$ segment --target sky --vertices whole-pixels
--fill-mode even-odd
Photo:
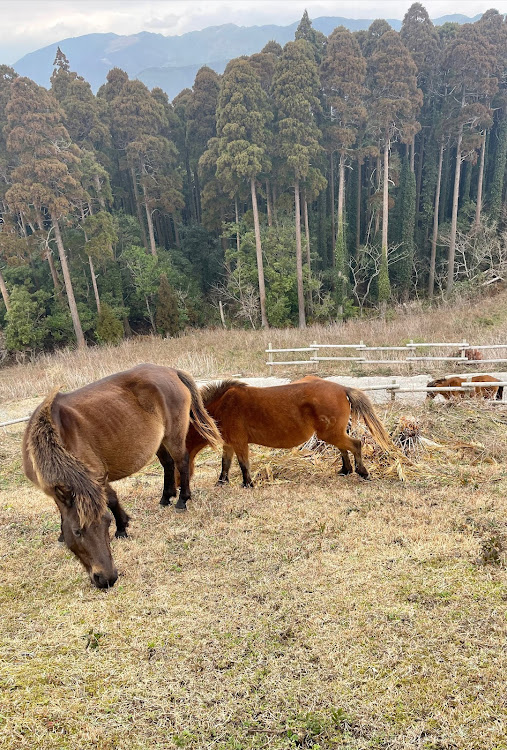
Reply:
[[[341,16],[349,18],[402,18],[413,0],[356,0],[352,3],[348,0],[0,0],[0,63],[12,64],[25,54],[68,37],[99,32],[112,32],[122,35],[128,35],[143,31],[157,32],[166,35],[178,35],[210,26],[231,23],[243,26],[271,24],[287,25],[299,19],[306,7],[311,18],[322,16]],[[454,13],[461,13],[471,17],[492,7],[503,13],[507,13],[507,0],[425,0],[421,0],[432,18]]]

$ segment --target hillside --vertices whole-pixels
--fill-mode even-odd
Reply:
[[[243,27],[232,24],[211,27],[177,36],[169,36],[143,31],[135,35],[123,36],[112,33],[99,33],[61,40],[24,56],[13,65],[19,74],[30,78],[40,85],[47,86],[52,72],[56,51],[59,46],[71,62],[71,67],[88,81],[95,92],[105,80],[107,73],[112,67],[119,67],[126,71],[131,78],[138,78],[150,86],[161,86],[172,100],[183,88],[191,85],[199,67],[206,64],[221,74],[229,60],[242,55],[249,55],[259,51],[269,40],[275,40],[283,45],[293,39],[298,21],[286,26],[270,25]],[[353,31],[368,28],[373,19],[351,19],[340,17],[320,17],[313,21],[313,27],[328,36],[335,27],[342,25]],[[434,24],[439,25],[449,21],[463,23],[476,20],[463,15],[456,14],[435,19]],[[386,19],[395,30],[401,29],[401,20]]]

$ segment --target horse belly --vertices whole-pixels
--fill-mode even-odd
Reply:
[[[289,449],[302,444],[308,440],[314,432],[313,425],[286,423],[282,424],[273,422],[267,423],[261,427],[249,425],[248,432],[248,442],[268,447],[280,449]]]
[[[163,427],[159,424],[153,424],[149,428],[145,424],[141,430],[139,425],[132,426],[123,424],[121,431],[117,429],[109,430],[105,426],[100,434],[96,450],[101,458],[109,480],[114,481],[127,477],[139,471],[151,461],[159,447],[163,437]]]

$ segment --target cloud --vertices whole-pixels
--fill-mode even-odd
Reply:
[[[26,53],[68,37],[97,32],[113,32],[120,35],[130,35],[147,29],[168,35],[179,34],[232,22],[241,26],[271,24],[287,25],[298,20],[306,7],[312,19],[321,16],[339,16],[359,18],[402,18],[413,0],[360,0],[352,5],[347,0],[258,0],[254,3],[249,0],[86,0],[7,0],[2,0],[2,17],[0,29],[0,63],[12,62]],[[455,12],[472,16],[491,7],[491,0],[422,0],[432,18]],[[507,12],[507,0],[494,3],[500,12]]]

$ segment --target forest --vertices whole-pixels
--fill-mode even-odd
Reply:
[[[5,358],[63,347],[116,342],[135,333],[174,336],[187,327],[287,327],[339,321],[362,315],[387,315],[391,306],[416,300],[440,302],[477,291],[504,278],[507,271],[507,212],[505,207],[507,147],[507,21],[495,10],[488,10],[476,23],[434,26],[421,3],[411,5],[398,33],[379,18],[364,32],[337,27],[328,37],[313,28],[306,11],[292,40],[283,47],[271,41],[259,53],[231,60],[222,76],[202,66],[191,89],[182,90],[171,103],[160,87],[152,90],[115,67],[96,94],[59,49],[49,90],[0,64],[0,353]]]

